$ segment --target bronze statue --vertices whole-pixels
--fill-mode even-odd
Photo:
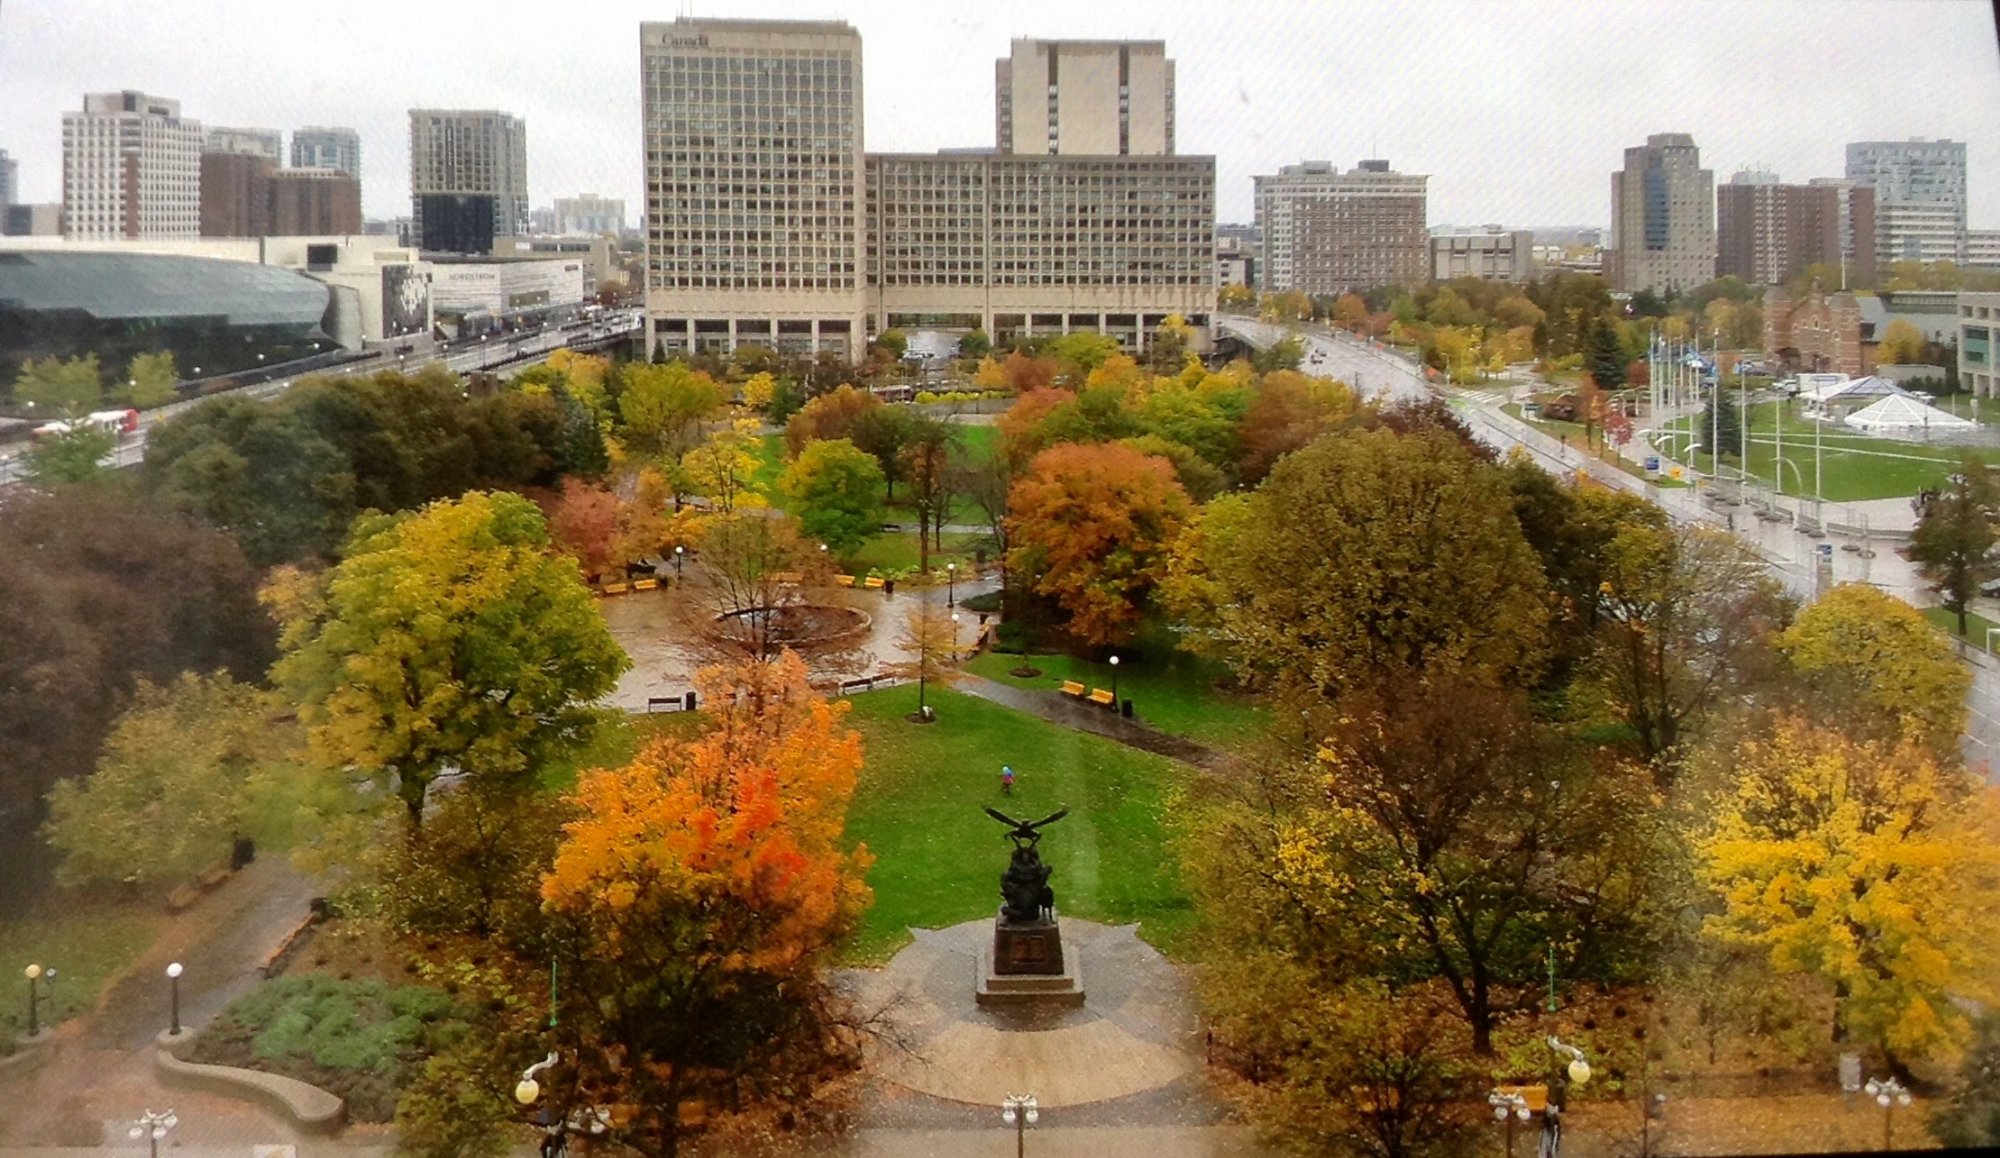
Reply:
[[[1020,821],[987,806],[986,813],[1010,827],[1007,837],[1015,844],[1009,866],[1001,876],[1002,923],[1030,924],[1053,919],[1054,893],[1047,883],[1052,870],[1040,860],[1036,847],[1042,834],[1037,830],[1067,816],[1066,808],[1038,821]]]

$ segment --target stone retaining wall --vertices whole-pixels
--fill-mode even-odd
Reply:
[[[165,1031],[157,1037],[154,1064],[157,1077],[164,1085],[202,1090],[255,1102],[289,1119],[302,1133],[328,1135],[337,1132],[345,1122],[345,1103],[340,1097],[305,1082],[260,1071],[182,1061],[172,1052],[189,1044],[195,1035],[186,1031],[177,1036]]]

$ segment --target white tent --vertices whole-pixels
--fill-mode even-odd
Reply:
[[[1960,431],[1974,428],[1976,423],[1925,404],[1906,394],[1899,394],[1886,397],[1846,417],[1845,423],[1858,429],[1874,432]]]
[[[1833,402],[1852,403],[1865,400],[1899,396],[1908,397],[1909,393],[1892,381],[1878,376],[1867,376],[1819,386],[1800,391],[1800,397],[1810,402],[1823,406]]]

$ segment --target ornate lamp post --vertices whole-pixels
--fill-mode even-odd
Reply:
[[[1118,674],[1120,658],[1114,654],[1109,657],[1112,679],[1113,709],[1116,710],[1118,698]]]
[[[57,971],[53,968],[45,968],[37,964],[30,964],[24,971],[24,975],[28,981],[28,1035],[31,1039],[40,1033],[38,983],[45,978],[51,984],[55,979]]]
[[[134,1140],[144,1139],[148,1141],[151,1158],[157,1158],[160,1141],[178,1124],[178,1119],[172,1110],[157,1113],[149,1109],[128,1128],[128,1137]]]
[[[178,988],[178,981],[183,971],[183,966],[178,962],[168,964],[165,973],[170,982],[171,1034],[178,1037],[182,1032]]]
[[[1881,1078],[1866,1081],[1864,1088],[1885,1111],[1883,1149],[1888,1150],[1892,1145],[1893,1114],[1896,1107],[1908,1107],[1912,1101],[1912,1095],[1895,1077]]]
[[[955,562],[947,563],[948,583],[948,606],[955,606],[955,576],[956,566]]]
[[[1518,1092],[1496,1090],[1489,1093],[1488,1102],[1493,1108],[1495,1118],[1506,1123],[1506,1152],[1509,1158],[1513,1157],[1516,1120],[1527,1121],[1531,1115],[1526,1098]]]
[[[959,629],[960,619],[957,613],[953,612],[950,617],[952,628],[952,657],[955,664],[959,659]]]
[[[674,558],[676,570],[676,580],[678,584],[682,577],[682,564],[684,553],[684,546],[680,545],[676,545],[674,552]]]
[[[540,1086],[535,1076],[538,1072],[551,1067],[558,1061],[558,1054],[552,1050],[543,1061],[533,1064],[524,1071],[514,1090],[514,1097],[518,1104],[525,1106],[531,1105],[539,1098]]]
[[[1039,1114],[1036,1096],[1032,1094],[1022,1095],[1008,1094],[1003,1101],[1002,1114],[1004,1123],[1015,1127],[1017,1136],[1017,1158],[1024,1156],[1025,1127],[1037,1123]]]
[[[1567,1106],[1567,1088],[1563,1090],[1562,1101],[1556,1100],[1557,1083],[1552,1082],[1550,1099],[1544,1113],[1543,1136],[1539,1145],[1539,1158],[1559,1158],[1562,1131],[1561,1118]],[[1569,1058],[1566,1071],[1569,1087],[1581,1087],[1592,1077],[1592,1069],[1581,1049],[1562,1042],[1552,1033],[1546,1040],[1549,1047],[1559,1056]]]

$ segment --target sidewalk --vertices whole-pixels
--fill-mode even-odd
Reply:
[[[1227,754],[1184,737],[1162,732],[1098,706],[1074,702],[1056,693],[1018,688],[964,672],[954,681],[956,690],[1039,717],[1069,729],[1101,736],[1131,747],[1211,770],[1220,770]]]

